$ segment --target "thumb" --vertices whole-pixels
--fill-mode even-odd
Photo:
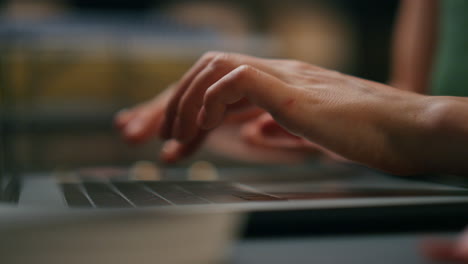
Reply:
[[[305,141],[301,138],[290,133],[282,127],[272,118],[270,114],[266,113],[256,119],[246,124],[242,128],[241,133],[243,138],[248,142],[259,146],[280,148],[287,149],[308,149],[308,146],[305,145]]]

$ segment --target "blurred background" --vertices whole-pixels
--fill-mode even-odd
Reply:
[[[130,145],[124,142],[112,126],[112,116],[118,110],[152,98],[178,79],[204,52],[211,50],[239,52],[257,56],[296,59],[382,82],[387,81],[392,24],[399,2],[395,0],[378,1],[370,0],[291,0],[287,1],[261,0],[186,1],[178,0],[0,0],[0,111],[4,134],[8,133],[4,153],[25,171],[36,171],[99,165],[129,165],[138,160],[156,160],[160,143],[157,139],[145,145]],[[224,158],[205,150],[178,166],[183,166],[200,159],[212,160],[218,166],[237,166],[236,161]]]

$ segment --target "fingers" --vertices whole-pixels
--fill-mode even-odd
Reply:
[[[192,82],[197,76],[219,53],[213,52],[209,52],[202,56],[202,57],[181,79],[175,88],[174,87],[175,91],[168,103],[161,127],[161,137],[165,139],[171,138],[172,134],[172,129],[174,125],[174,119],[177,113],[180,98],[184,95],[185,92],[189,87]]]
[[[171,87],[170,87],[150,101],[128,110],[123,110],[117,113],[115,119],[115,124],[120,130],[125,139],[131,142],[138,143],[143,142],[156,135],[160,135],[160,129],[161,123],[169,96],[173,93]]]
[[[197,121],[198,125],[205,129],[211,129],[219,125],[223,118],[227,106],[237,102],[246,97],[252,103],[275,115],[275,118],[284,118],[283,113],[288,112],[283,109],[290,100],[295,100],[290,98],[294,92],[294,88],[289,86],[280,80],[268,74],[248,65],[242,65],[223,77],[209,88],[205,93],[203,105],[198,114]]]
[[[192,82],[189,87],[179,101],[172,130],[173,137],[178,140],[184,142],[188,142],[198,134],[198,126],[191,120],[196,120],[197,114],[203,103],[203,97],[206,89],[216,82],[235,68],[235,63],[231,61],[219,59],[215,58],[202,70]]]
[[[137,143],[145,141],[154,136],[158,134],[161,121],[163,117],[163,107],[153,107],[153,108],[141,110],[134,116],[132,120],[128,123],[123,132],[124,137],[129,140],[133,142]]]
[[[168,149],[180,149],[172,151],[166,151],[166,153],[181,153],[167,156],[181,157],[186,153],[192,152],[199,145],[204,136],[197,122],[202,107],[206,101],[207,88],[214,87],[212,92],[218,99],[214,100],[215,104],[206,104],[208,108],[212,107],[222,109],[215,118],[219,124],[227,108],[231,109],[246,108],[251,105],[252,100],[260,106],[275,112],[274,107],[277,103],[269,104],[283,97],[277,94],[280,89],[273,88],[285,86],[281,81],[273,76],[280,78],[284,75],[283,71],[274,67],[270,60],[263,59],[237,54],[228,54],[216,52],[211,52],[204,55],[180,80],[173,90],[173,94],[166,99],[163,104],[151,104],[135,111],[119,114],[116,120],[116,125],[121,128],[125,137],[132,141],[141,142],[156,134],[165,139],[176,139],[188,146],[182,147],[173,143],[168,145]],[[235,88],[234,93],[226,94],[229,89],[227,88],[220,94],[221,86]],[[241,86],[250,87],[244,90]],[[258,76],[249,76],[255,75],[258,70]],[[209,118],[213,118],[210,113]]]
[[[251,101],[258,101],[260,106],[264,106],[273,103],[275,96],[279,101],[281,89],[275,87],[282,85],[281,81],[263,72],[258,72],[249,66],[242,66],[225,75],[212,86],[216,88],[209,91],[213,94],[204,93],[203,89],[197,87],[202,87],[207,84],[202,82],[213,82],[215,78],[212,78],[207,75],[200,75],[194,82],[200,85],[189,92],[183,100],[176,117],[176,129],[180,131],[191,131],[193,134],[185,139],[182,144],[180,142],[170,141],[163,152],[162,159],[167,162],[174,162],[194,152],[200,145],[206,136],[210,127],[200,131],[196,123],[199,110],[203,103],[209,110],[220,115],[218,122],[211,127],[213,127],[219,124],[227,106],[240,101],[245,97]],[[202,100],[200,104],[190,101],[191,95]],[[269,92],[270,95],[267,100],[261,99],[264,92]],[[248,90],[240,87],[255,87]],[[178,136],[185,135],[184,132],[179,132]],[[183,106],[192,104],[189,108]],[[274,109],[271,105],[268,109]],[[222,108],[220,111],[215,110]],[[220,89],[224,86],[224,90]]]
[[[204,141],[207,135],[206,130],[198,135],[188,143],[181,143],[176,140],[170,140],[165,143],[162,149],[160,156],[161,160],[166,163],[173,163],[178,161],[190,155],[196,151]]]
[[[123,109],[121,110],[115,114],[114,122],[115,126],[119,129],[124,129],[125,127],[129,122],[137,113],[138,112],[137,109],[130,109],[132,110],[127,109]]]
[[[198,128],[195,121],[199,110],[203,102],[204,95],[206,90],[220,79],[241,65],[252,65],[271,74],[282,74],[270,65],[269,66],[268,60],[237,54],[210,52],[203,56],[182,79],[179,83],[177,90],[169,102],[163,122],[162,129],[162,136],[165,138],[175,138],[182,142],[189,142],[198,132]],[[183,123],[183,129],[180,127]]]

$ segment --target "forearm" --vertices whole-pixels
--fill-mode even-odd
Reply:
[[[402,122],[393,122],[387,129],[388,143],[387,148],[394,151],[394,155],[399,155],[403,170],[402,173],[441,173],[468,174],[468,138],[468,99],[456,97],[442,97],[424,96],[416,110],[403,113]],[[413,122],[413,125],[409,125],[408,122]]]
[[[414,91],[420,93],[427,93],[430,78],[434,49],[436,43],[437,25],[437,15],[438,0],[402,0],[400,8],[395,24],[393,48],[393,54],[391,80],[391,85],[401,89]]]
[[[445,173],[468,174],[468,163],[465,159],[468,155],[468,98],[428,96],[387,88],[378,93],[368,95],[362,94],[358,100],[344,104],[335,104],[332,108],[328,107],[314,106],[314,111],[309,126],[312,132],[307,135],[310,140],[336,153],[353,161],[396,174],[407,175],[426,173]]]

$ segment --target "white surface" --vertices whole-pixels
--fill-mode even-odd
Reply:
[[[202,264],[219,263],[227,257],[227,250],[240,223],[238,215],[218,213],[201,213],[174,211],[157,212],[148,210],[118,211],[89,210],[85,212],[66,210],[56,211],[48,211],[36,209],[14,208],[3,205],[0,209],[0,259],[2,264],[64,264],[102,264],[106,263],[119,264],[129,263],[148,264],[158,263],[177,264],[187,263]]]

